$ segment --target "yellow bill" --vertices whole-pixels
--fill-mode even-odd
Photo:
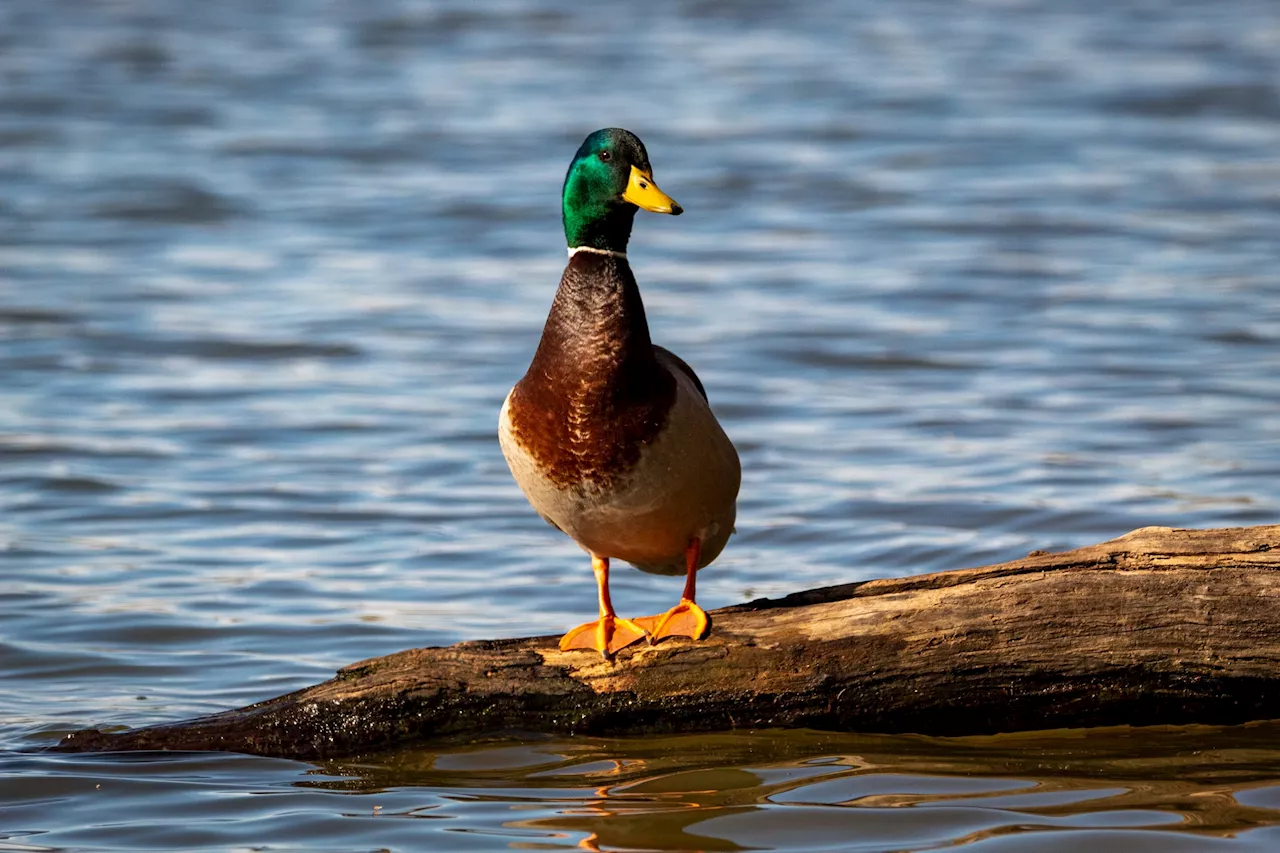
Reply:
[[[684,211],[681,206],[659,189],[649,174],[632,165],[628,185],[623,194],[623,199],[651,212],[675,215],[679,215]]]

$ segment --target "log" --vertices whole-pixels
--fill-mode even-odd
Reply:
[[[669,637],[655,646],[633,645],[608,663],[589,651],[560,652],[556,637],[466,642],[443,648],[413,649],[350,665],[322,684],[239,709],[201,718],[110,733],[88,730],[68,735],[57,748],[66,751],[148,750],[215,750],[304,759],[347,757],[404,746],[523,736],[529,733],[611,735],[692,732],[745,728],[802,727],[851,732],[963,735],[1109,725],[1232,724],[1280,716],[1280,525],[1196,531],[1149,527],[1097,545],[984,567],[835,586],[713,611],[713,634],[701,643]]]

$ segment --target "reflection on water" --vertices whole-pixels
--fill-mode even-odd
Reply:
[[[895,740],[873,769],[856,763],[874,744],[784,750],[774,738],[682,743],[669,764],[633,744],[538,745],[539,777],[514,753],[485,750],[334,774],[283,762],[225,757],[49,757],[26,754],[77,728],[165,721],[241,705],[322,680],[345,663],[410,647],[486,637],[557,633],[596,609],[584,556],[531,513],[496,448],[496,411],[531,356],[564,259],[557,193],[569,157],[587,131],[611,124],[636,130],[685,216],[640,218],[631,254],[655,336],[694,364],[745,464],[737,537],[698,585],[708,608],[856,579],[976,565],[1100,541],[1146,525],[1217,526],[1275,522],[1280,501],[1280,7],[1270,0],[1179,4],[1029,0],[823,0],[791,5],[680,0],[585,6],[565,0],[226,0],[0,1],[0,673],[0,845],[126,850],[570,847],[594,833],[601,844],[908,849],[957,843],[1003,850],[1035,827],[1036,844],[1089,846],[1116,827],[1159,826],[1154,844],[1254,844],[1248,809],[1272,809],[1263,751],[1254,778],[1177,782],[1146,763],[1127,774],[1016,763],[955,794],[956,775]],[[631,570],[615,572],[614,601],[628,614],[663,611],[679,588]],[[385,774],[376,798],[296,785],[303,778],[367,793]],[[1079,801],[1055,787],[1077,777],[1092,795]]]
[[[407,752],[354,767],[338,763],[326,769],[356,774],[363,784],[386,790],[408,785],[467,790],[478,800],[501,799],[511,811],[553,812],[531,816],[508,815],[503,827],[566,834],[591,850],[696,850],[799,849],[914,850],[969,844],[1009,835],[1041,833],[1026,849],[1041,849],[1043,833],[1059,830],[1098,830],[1101,849],[1136,850],[1132,829],[1159,831],[1151,843],[1176,845],[1180,836],[1227,839],[1265,828],[1253,840],[1280,839],[1280,793],[1275,772],[1280,724],[1229,728],[1124,728],[951,739],[890,736],[855,736],[803,731],[620,740],[536,741],[520,747],[480,747],[448,753]],[[494,790],[495,783],[516,788],[504,794]]]
[[[158,850],[271,842],[271,850],[420,849],[426,836],[432,849],[576,849],[622,851],[854,850],[865,851],[984,850],[1099,850],[1271,850],[1280,840],[1280,785],[1273,770],[1280,761],[1280,724],[1229,728],[1115,729],[956,739],[856,736],[803,731],[617,740],[528,738],[523,745],[480,745],[435,752],[411,751],[315,767],[286,761],[215,755],[26,756],[4,759],[0,783],[9,831],[47,821],[50,811],[72,810],[94,830],[57,829],[4,849],[54,849],[92,840],[97,847]],[[182,814],[181,822],[155,819],[169,808]]]

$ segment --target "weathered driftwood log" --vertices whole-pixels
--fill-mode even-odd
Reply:
[[[1145,528],[1103,544],[980,568],[830,587],[715,611],[712,637],[702,642],[668,638],[656,646],[632,645],[609,664],[590,652],[559,652],[554,636],[405,651],[351,665],[323,684],[234,711],[187,721],[107,734],[90,730],[70,735],[59,747],[68,750],[219,750],[303,758],[346,756],[393,747],[515,732],[633,734],[786,726],[887,733],[966,734],[1119,724],[1235,723],[1280,716],[1280,529],[1280,525],[1203,531]]]

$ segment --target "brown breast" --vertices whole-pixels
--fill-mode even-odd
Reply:
[[[605,487],[634,468],[642,449],[660,433],[675,398],[675,379],[655,358],[639,291],[626,260],[579,252],[567,266],[532,363],[512,393],[509,412],[514,437],[535,462],[543,475],[557,486],[591,485]]]

